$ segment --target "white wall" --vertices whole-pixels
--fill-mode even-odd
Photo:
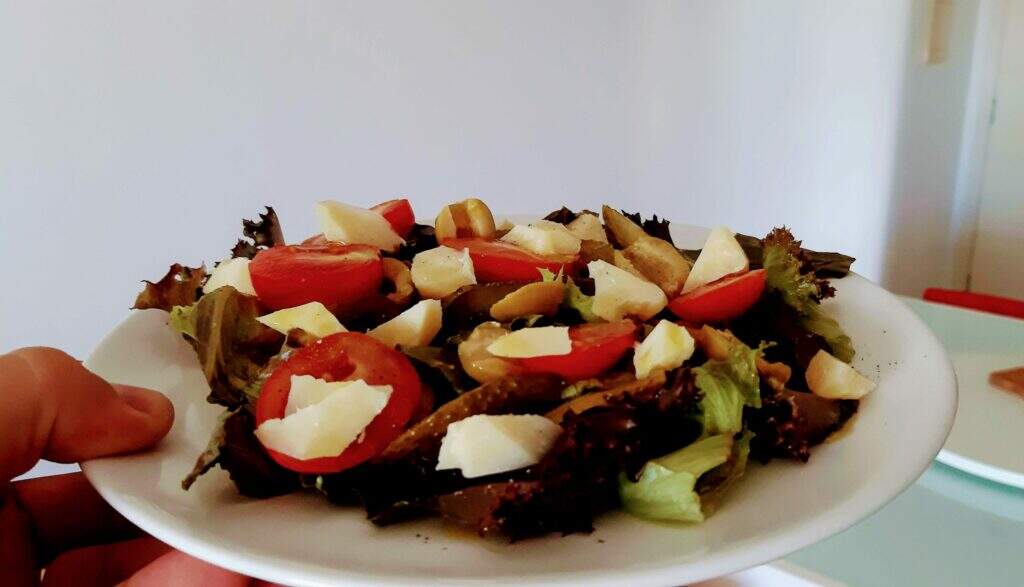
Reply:
[[[894,154],[908,34],[909,2],[727,2],[689,3],[668,1],[645,4],[639,30],[641,51],[630,146],[629,193],[672,210],[677,219],[702,225],[729,224],[736,229],[764,235],[773,226],[788,223],[809,246],[849,252],[859,258],[857,270],[874,278],[881,276],[886,258],[885,242],[895,163]]]
[[[5,272],[0,288],[0,349],[31,343],[57,344],[81,355],[124,314],[142,278],[158,276],[172,260],[194,263],[223,255],[236,237],[238,222],[266,202],[276,205],[292,238],[313,232],[310,202],[328,196],[365,204],[406,193],[428,214],[444,201],[475,193],[507,212],[546,210],[561,204],[596,206],[605,201],[701,224],[728,223],[739,231],[764,232],[774,224],[790,223],[810,246],[841,249],[857,256],[860,272],[899,287],[899,276],[886,271],[894,233],[890,220],[903,201],[894,188],[901,161],[900,121],[912,34],[911,1],[784,1],[774,2],[420,2],[72,3],[6,2],[0,9],[0,248]],[[944,95],[942,85],[932,98],[954,110],[961,98]],[[926,231],[946,231],[942,219],[928,214]],[[942,197],[921,192],[930,203]]]

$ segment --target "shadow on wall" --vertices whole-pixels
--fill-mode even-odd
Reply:
[[[918,296],[927,286],[962,287],[963,278],[953,266],[959,248],[969,243],[959,234],[971,230],[970,221],[964,222],[974,211],[959,200],[972,200],[974,195],[958,194],[958,177],[971,163],[969,149],[960,147],[971,142],[974,134],[969,97],[980,6],[985,0],[952,3],[946,57],[941,63],[926,64],[925,51],[931,26],[931,1],[917,0],[913,3],[898,121],[894,174],[889,210],[882,283],[894,292]]]

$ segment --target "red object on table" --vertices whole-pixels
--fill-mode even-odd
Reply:
[[[949,305],[972,309],[984,312],[1022,319],[1024,319],[1024,300],[1018,300],[1010,298],[964,291],[960,290],[952,290],[937,288],[927,288],[923,295],[923,300]]]

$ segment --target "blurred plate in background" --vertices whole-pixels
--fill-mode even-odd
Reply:
[[[1024,398],[988,384],[988,377],[991,372],[1024,365],[1024,321],[908,298],[907,303],[932,329],[943,343],[953,363],[959,386],[959,406],[955,423],[945,445],[937,458],[940,462],[977,476],[1008,485],[1024,488]]]

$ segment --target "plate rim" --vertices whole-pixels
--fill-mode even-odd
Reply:
[[[899,297],[852,271],[844,280],[861,281],[891,303],[898,305],[919,328],[929,345],[937,351],[935,376],[940,379],[945,393],[944,412],[936,417],[938,424],[921,444],[928,448],[896,482],[886,479],[864,487],[858,494],[830,511],[830,515],[816,517],[799,526],[781,534],[763,536],[755,546],[739,544],[725,545],[709,560],[698,560],[674,564],[668,562],[654,567],[593,571],[581,570],[532,574],[512,580],[516,584],[574,585],[585,580],[589,585],[656,584],[695,582],[745,570],[777,559],[843,531],[874,514],[912,485],[932,463],[951,431],[958,404],[958,388],[951,360],[935,334],[921,318]],[[145,516],[145,508],[132,503],[129,495],[122,494],[107,484],[90,461],[82,464],[83,472],[102,497],[131,522],[154,537],[180,550],[224,568],[250,576],[283,584],[302,585],[354,584],[365,585],[450,584],[454,583],[469,584],[508,582],[507,576],[494,579],[482,577],[413,577],[403,574],[379,574],[335,567],[330,569],[277,556],[256,555],[233,549],[198,535],[181,532],[172,525],[159,523],[158,516]],[[104,336],[85,363],[90,364],[93,355],[122,329],[131,315]]]
[[[998,483],[1002,485],[1024,489],[1024,473],[1014,471],[971,458],[944,447],[937,455],[935,460],[955,469],[979,478]]]

